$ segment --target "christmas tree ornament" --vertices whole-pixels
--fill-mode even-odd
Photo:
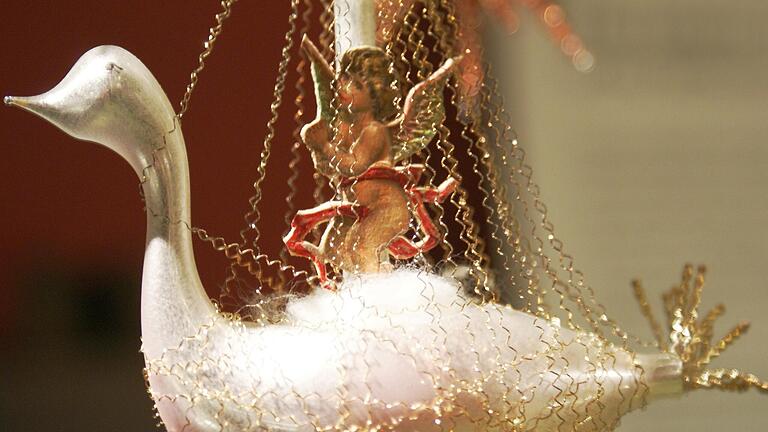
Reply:
[[[241,241],[232,243],[191,225],[189,173],[181,123],[200,75],[235,1],[225,1],[177,113],[150,71],[132,53],[115,46],[100,46],[85,53],[56,87],[36,97],[5,97],[5,102],[38,115],[76,138],[107,146],[125,159],[139,177],[146,205],[147,231],[141,301],[142,346],[148,390],[168,431],[401,431],[603,431],[616,429],[623,415],[654,400],[701,388],[768,391],[768,384],[753,375],[730,369],[709,369],[709,363],[747,329],[742,323],[717,341],[712,327],[723,307],[700,314],[705,269],[685,267],[681,283],[664,296],[667,328],[658,323],[639,283],[633,285],[643,313],[649,318],[656,340],[647,342],[622,329],[601,305],[557,237],[522,150],[511,129],[492,71],[479,54],[478,35],[468,33],[466,7],[502,7],[501,2],[435,0],[419,2],[293,0],[272,110],[289,113],[292,107],[282,104],[288,66],[295,63],[300,76],[293,135],[277,136],[271,120]],[[271,181],[286,181],[284,176],[266,179],[270,153],[292,143],[289,185],[314,188],[314,202],[288,202],[283,251],[262,249],[259,228],[263,206],[261,190]],[[193,235],[224,253],[232,261],[221,298],[213,303],[201,285],[192,250]],[[303,119],[303,96],[314,90],[317,111],[314,119]],[[315,172],[301,172],[296,160],[310,155]],[[482,70],[467,91],[466,67]],[[537,11],[544,2],[522,2]],[[313,19],[322,25],[313,35]]]

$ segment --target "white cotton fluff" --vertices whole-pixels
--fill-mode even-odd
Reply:
[[[593,335],[565,330],[534,316],[494,304],[478,305],[465,296],[456,281],[424,272],[401,268],[393,273],[348,277],[336,292],[318,290],[287,305],[285,323],[262,327],[234,323],[220,317],[149,367],[150,373],[159,377],[168,403],[181,404],[186,417],[178,421],[193,431],[288,430],[418,430],[510,430],[514,427],[538,430],[611,430],[621,415],[641,402],[643,389],[629,353],[605,344]],[[185,389],[176,395],[166,389]]]

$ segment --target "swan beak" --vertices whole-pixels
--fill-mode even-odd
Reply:
[[[5,96],[3,100],[5,105],[18,107],[36,114],[42,115],[41,109],[42,107],[41,101],[38,96],[28,97]]]
[[[8,106],[19,106],[19,99],[21,98],[10,96],[5,96],[4,99],[4,104]]]
[[[17,107],[34,114],[53,124],[63,130],[67,133],[74,136],[67,127],[66,114],[58,107],[53,105],[50,101],[49,92],[40,95],[27,97],[5,96],[3,100],[6,105]]]

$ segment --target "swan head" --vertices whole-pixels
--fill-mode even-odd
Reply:
[[[100,143],[116,151],[131,163],[138,173],[146,164],[146,159],[151,151],[148,147],[174,128],[175,114],[165,94],[150,72],[133,54],[118,46],[99,46],[88,51],[78,60],[67,75],[52,89],[39,95],[27,97],[5,96],[4,101],[6,105],[15,106],[38,115],[68,134],[78,139]]]

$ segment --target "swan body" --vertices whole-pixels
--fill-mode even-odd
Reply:
[[[111,148],[128,161],[143,183],[148,223],[141,300],[142,345],[151,393],[168,431],[343,430],[611,430],[625,413],[643,404],[651,396],[682,391],[679,360],[667,354],[637,355],[606,343],[594,335],[564,329],[555,323],[497,304],[477,304],[465,297],[454,280],[407,268],[388,274],[349,276],[336,292],[323,291],[289,302],[285,318],[280,324],[261,326],[242,322],[218,313],[201,286],[191,249],[189,175],[183,136],[170,102],[153,76],[135,56],[118,46],[101,46],[86,52],[56,88],[31,98],[8,97],[5,102],[36,113],[76,138],[96,142]]]

